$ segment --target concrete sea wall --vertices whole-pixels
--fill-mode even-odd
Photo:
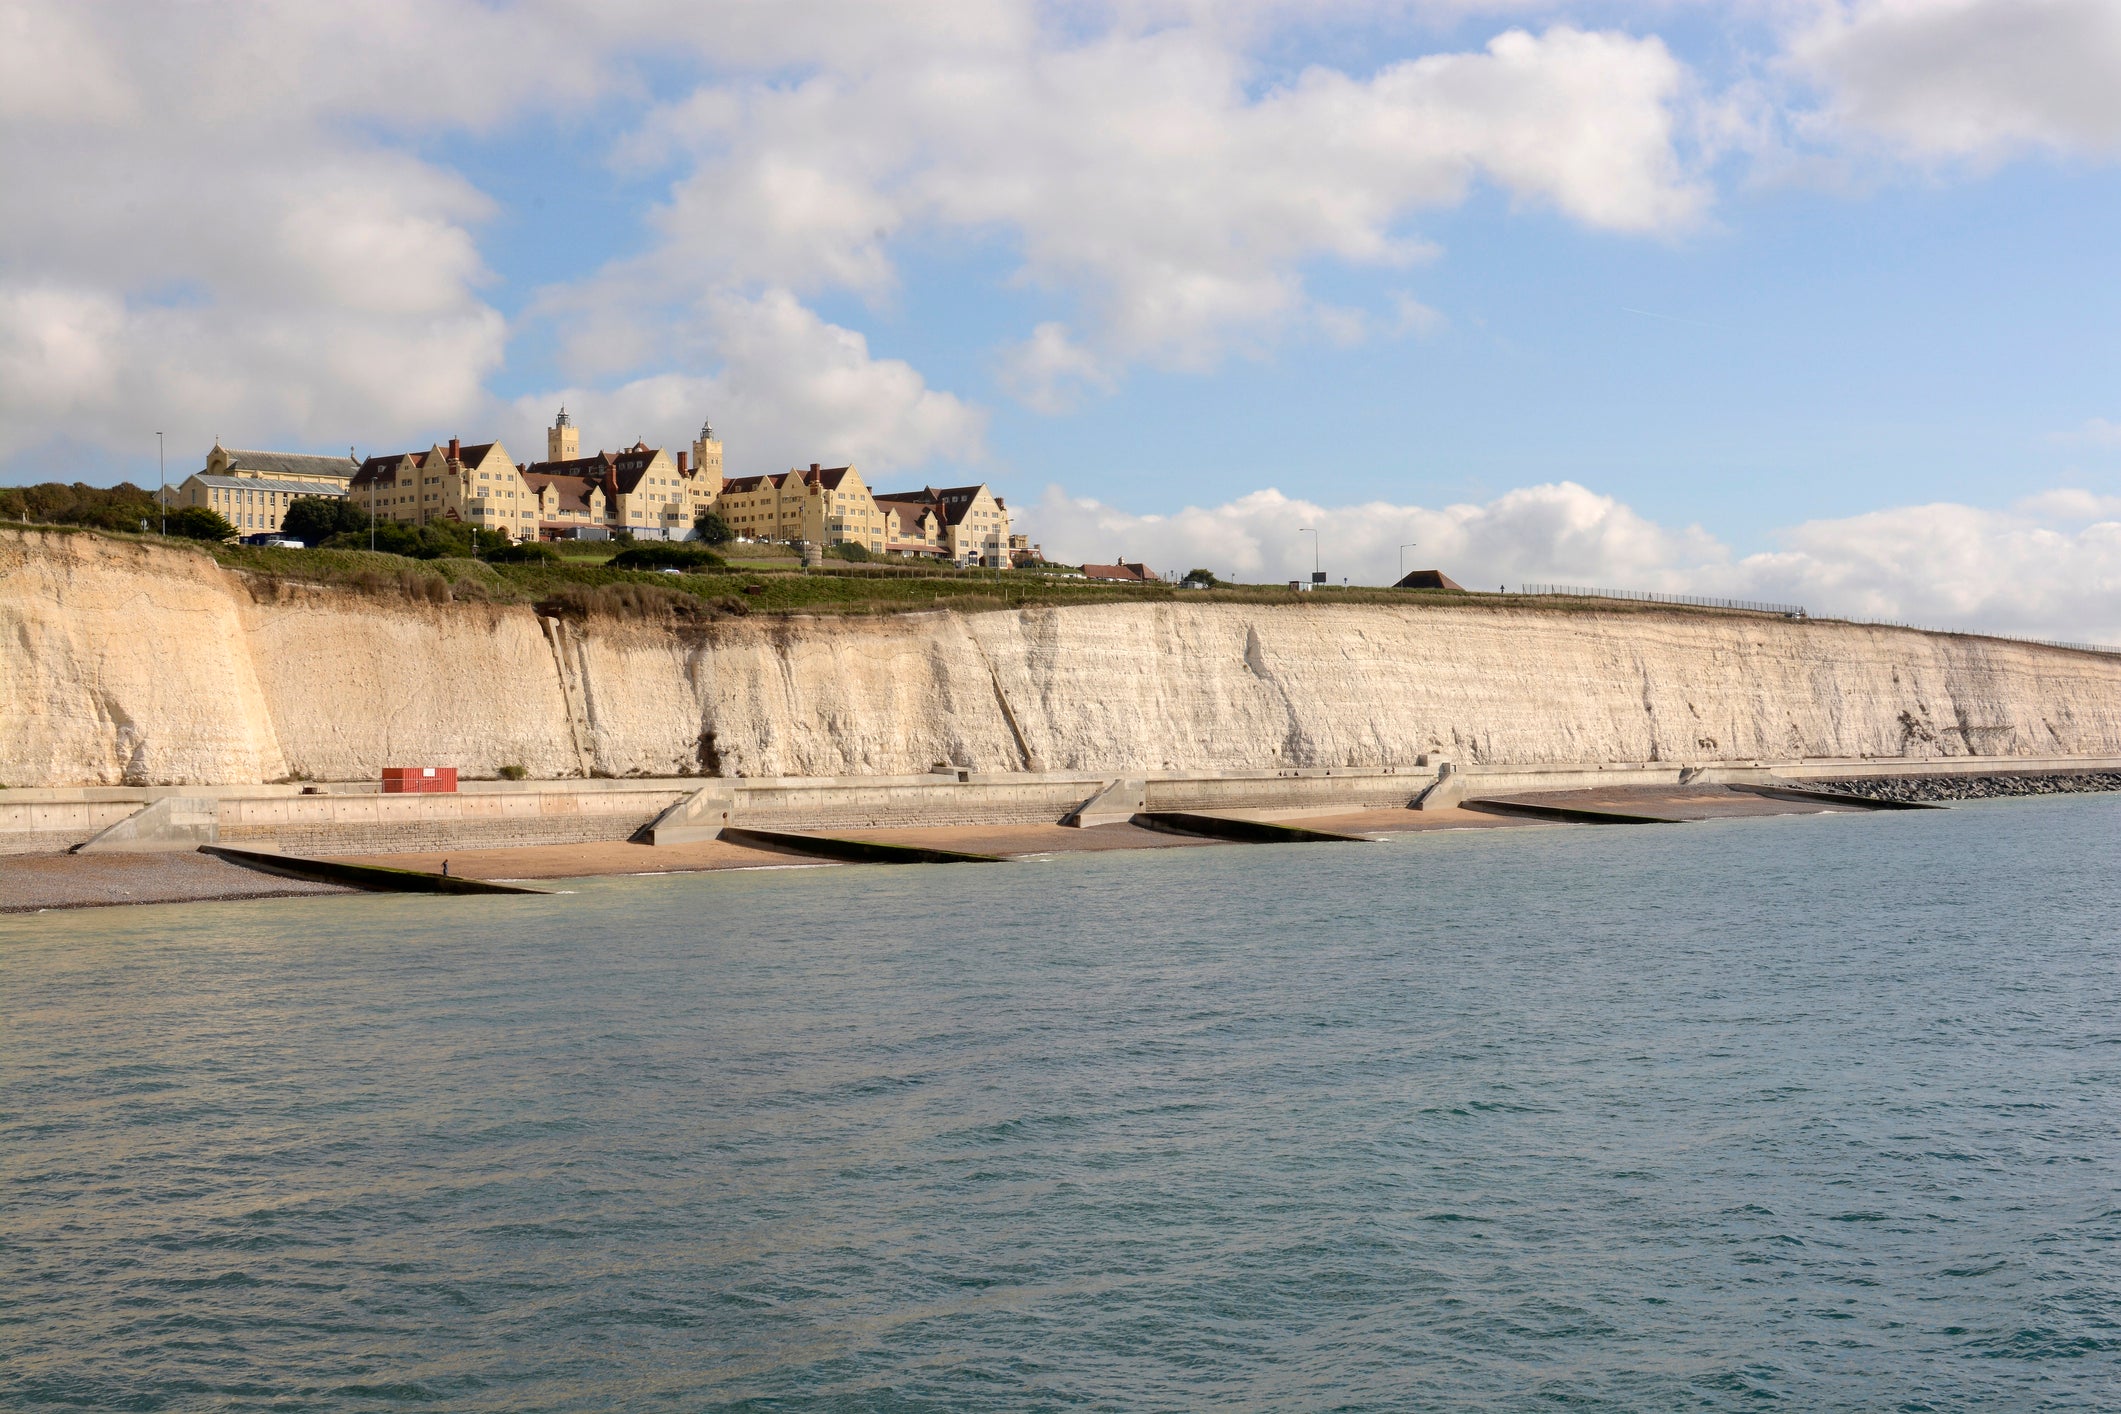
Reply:
[[[881,617],[725,620],[688,630],[639,621],[547,619],[525,606],[420,603],[335,589],[259,585],[198,555],[79,535],[0,532],[0,784],[11,786],[236,784],[286,779],[373,780],[384,764],[452,763],[474,778],[519,765],[533,777],[904,776],[946,761],[987,773],[1053,772],[1098,776],[1412,766],[1426,753],[1468,764],[1727,763],[1880,758],[2121,756],[2121,658],[1967,636],[1687,611],[1424,603],[1396,606],[1184,602]]]

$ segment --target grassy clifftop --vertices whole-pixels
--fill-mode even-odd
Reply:
[[[206,556],[265,591],[279,584],[321,585],[433,603],[468,602],[535,605],[551,613],[683,620],[756,615],[909,613],[948,608],[969,612],[1005,608],[1110,604],[1130,602],[1287,604],[1322,610],[1341,605],[1460,606],[1515,612],[1536,605],[1545,610],[1722,616],[1740,611],[1615,600],[1327,586],[1316,592],[1295,592],[1282,583],[1189,590],[1170,583],[1134,584],[1092,581],[1042,571],[961,569],[924,562],[857,565],[835,561],[805,570],[784,547],[732,545],[726,567],[678,574],[615,567],[609,562],[619,546],[568,546],[557,561],[500,564],[466,558],[418,559],[354,549],[278,549],[58,526],[36,526],[24,535],[79,535]]]

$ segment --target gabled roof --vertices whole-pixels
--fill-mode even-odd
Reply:
[[[611,456],[612,475],[617,491],[623,494],[631,494],[638,486],[657,457],[662,455],[661,448],[650,448],[638,440],[635,445]]]
[[[844,482],[848,474],[856,469],[851,466],[799,468],[792,469],[787,475],[800,478],[805,485],[818,485],[827,490],[837,490]]]
[[[1151,582],[1161,578],[1141,562],[1122,562],[1117,564],[1103,565],[1084,564],[1081,569],[1087,579],[1129,582]]]
[[[634,491],[662,450],[637,442],[634,446],[615,453],[602,451],[587,456],[557,461],[531,463],[523,469],[524,476],[576,477],[600,484],[608,495],[629,494]]]
[[[876,495],[875,499],[880,503],[887,501],[906,503],[918,502],[930,505],[944,524],[953,526],[960,524],[981,491],[986,489],[983,484],[969,486],[941,488],[925,487],[920,490]]]
[[[752,494],[769,485],[779,488],[785,485],[786,477],[796,474],[792,472],[781,475],[760,475],[725,479],[722,488],[723,494]]]
[[[429,452],[421,451],[372,456],[365,459],[351,480],[351,485],[365,487],[372,482],[387,477],[394,481],[398,473],[406,469],[408,463],[413,468],[423,464]]]
[[[587,477],[576,475],[554,474],[541,471],[536,464],[521,473],[533,493],[540,496],[548,486],[557,491],[557,509],[577,509],[586,513],[592,510],[589,498],[592,491],[599,488],[599,483]],[[543,466],[566,465],[571,463],[548,463]]]
[[[254,450],[222,449],[230,461],[230,467],[259,475],[296,475],[327,476],[347,480],[354,474],[355,465],[350,456],[304,454]]]

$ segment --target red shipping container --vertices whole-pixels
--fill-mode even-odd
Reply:
[[[382,774],[382,792],[387,793],[455,793],[457,789],[457,770],[451,767],[385,767]]]

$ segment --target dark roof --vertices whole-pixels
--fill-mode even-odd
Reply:
[[[240,450],[223,448],[233,468],[260,475],[305,475],[350,478],[355,468],[351,457],[341,455],[317,455],[255,450]]]
[[[486,444],[459,445],[459,461],[470,464],[475,464],[483,460],[496,444],[491,442]]]
[[[522,468],[523,475],[566,476],[600,479],[610,473],[612,454],[603,451],[587,456],[555,461],[533,462]]]
[[[1438,570],[1429,569],[1409,572],[1392,587],[1408,589],[1439,589],[1463,592],[1463,587]]]
[[[750,494],[758,491],[770,483],[777,488],[784,484],[784,477],[768,474],[725,479],[722,486],[722,493]]]
[[[941,521],[948,525],[959,525],[984,485],[941,488],[925,487],[920,490],[876,495],[874,499],[880,502],[921,502],[933,507]]]
[[[422,465],[427,452],[406,452],[370,457],[364,460],[350,482],[351,486],[366,486],[387,476],[393,483],[398,473],[409,463],[414,467]]]
[[[1145,582],[1159,580],[1159,576],[1141,562],[1122,562],[1117,564],[1103,565],[1084,564],[1082,568],[1085,577],[1094,580],[1110,580],[1130,582]]]
[[[589,494],[599,484],[590,478],[577,475],[556,474],[540,470],[540,465],[535,464],[521,474],[534,495],[541,496],[548,485],[558,491],[558,508],[563,509],[576,509],[586,513],[590,511]],[[574,464],[571,462],[541,464],[545,466],[561,466]]]
[[[887,513],[898,512],[902,527],[910,531],[917,527],[923,515],[935,515],[939,523],[943,519],[939,509],[932,501],[916,496],[878,496],[873,498],[881,511]]]
[[[805,485],[816,484],[828,490],[836,490],[842,485],[848,473],[855,469],[851,466],[829,467],[814,466],[809,468],[792,468],[788,475],[799,477]]]
[[[346,496],[347,492],[346,484],[322,484],[315,482],[286,481],[272,478],[249,476],[234,476],[199,473],[194,478],[203,485],[224,489],[259,489],[290,494],[330,497]]]

